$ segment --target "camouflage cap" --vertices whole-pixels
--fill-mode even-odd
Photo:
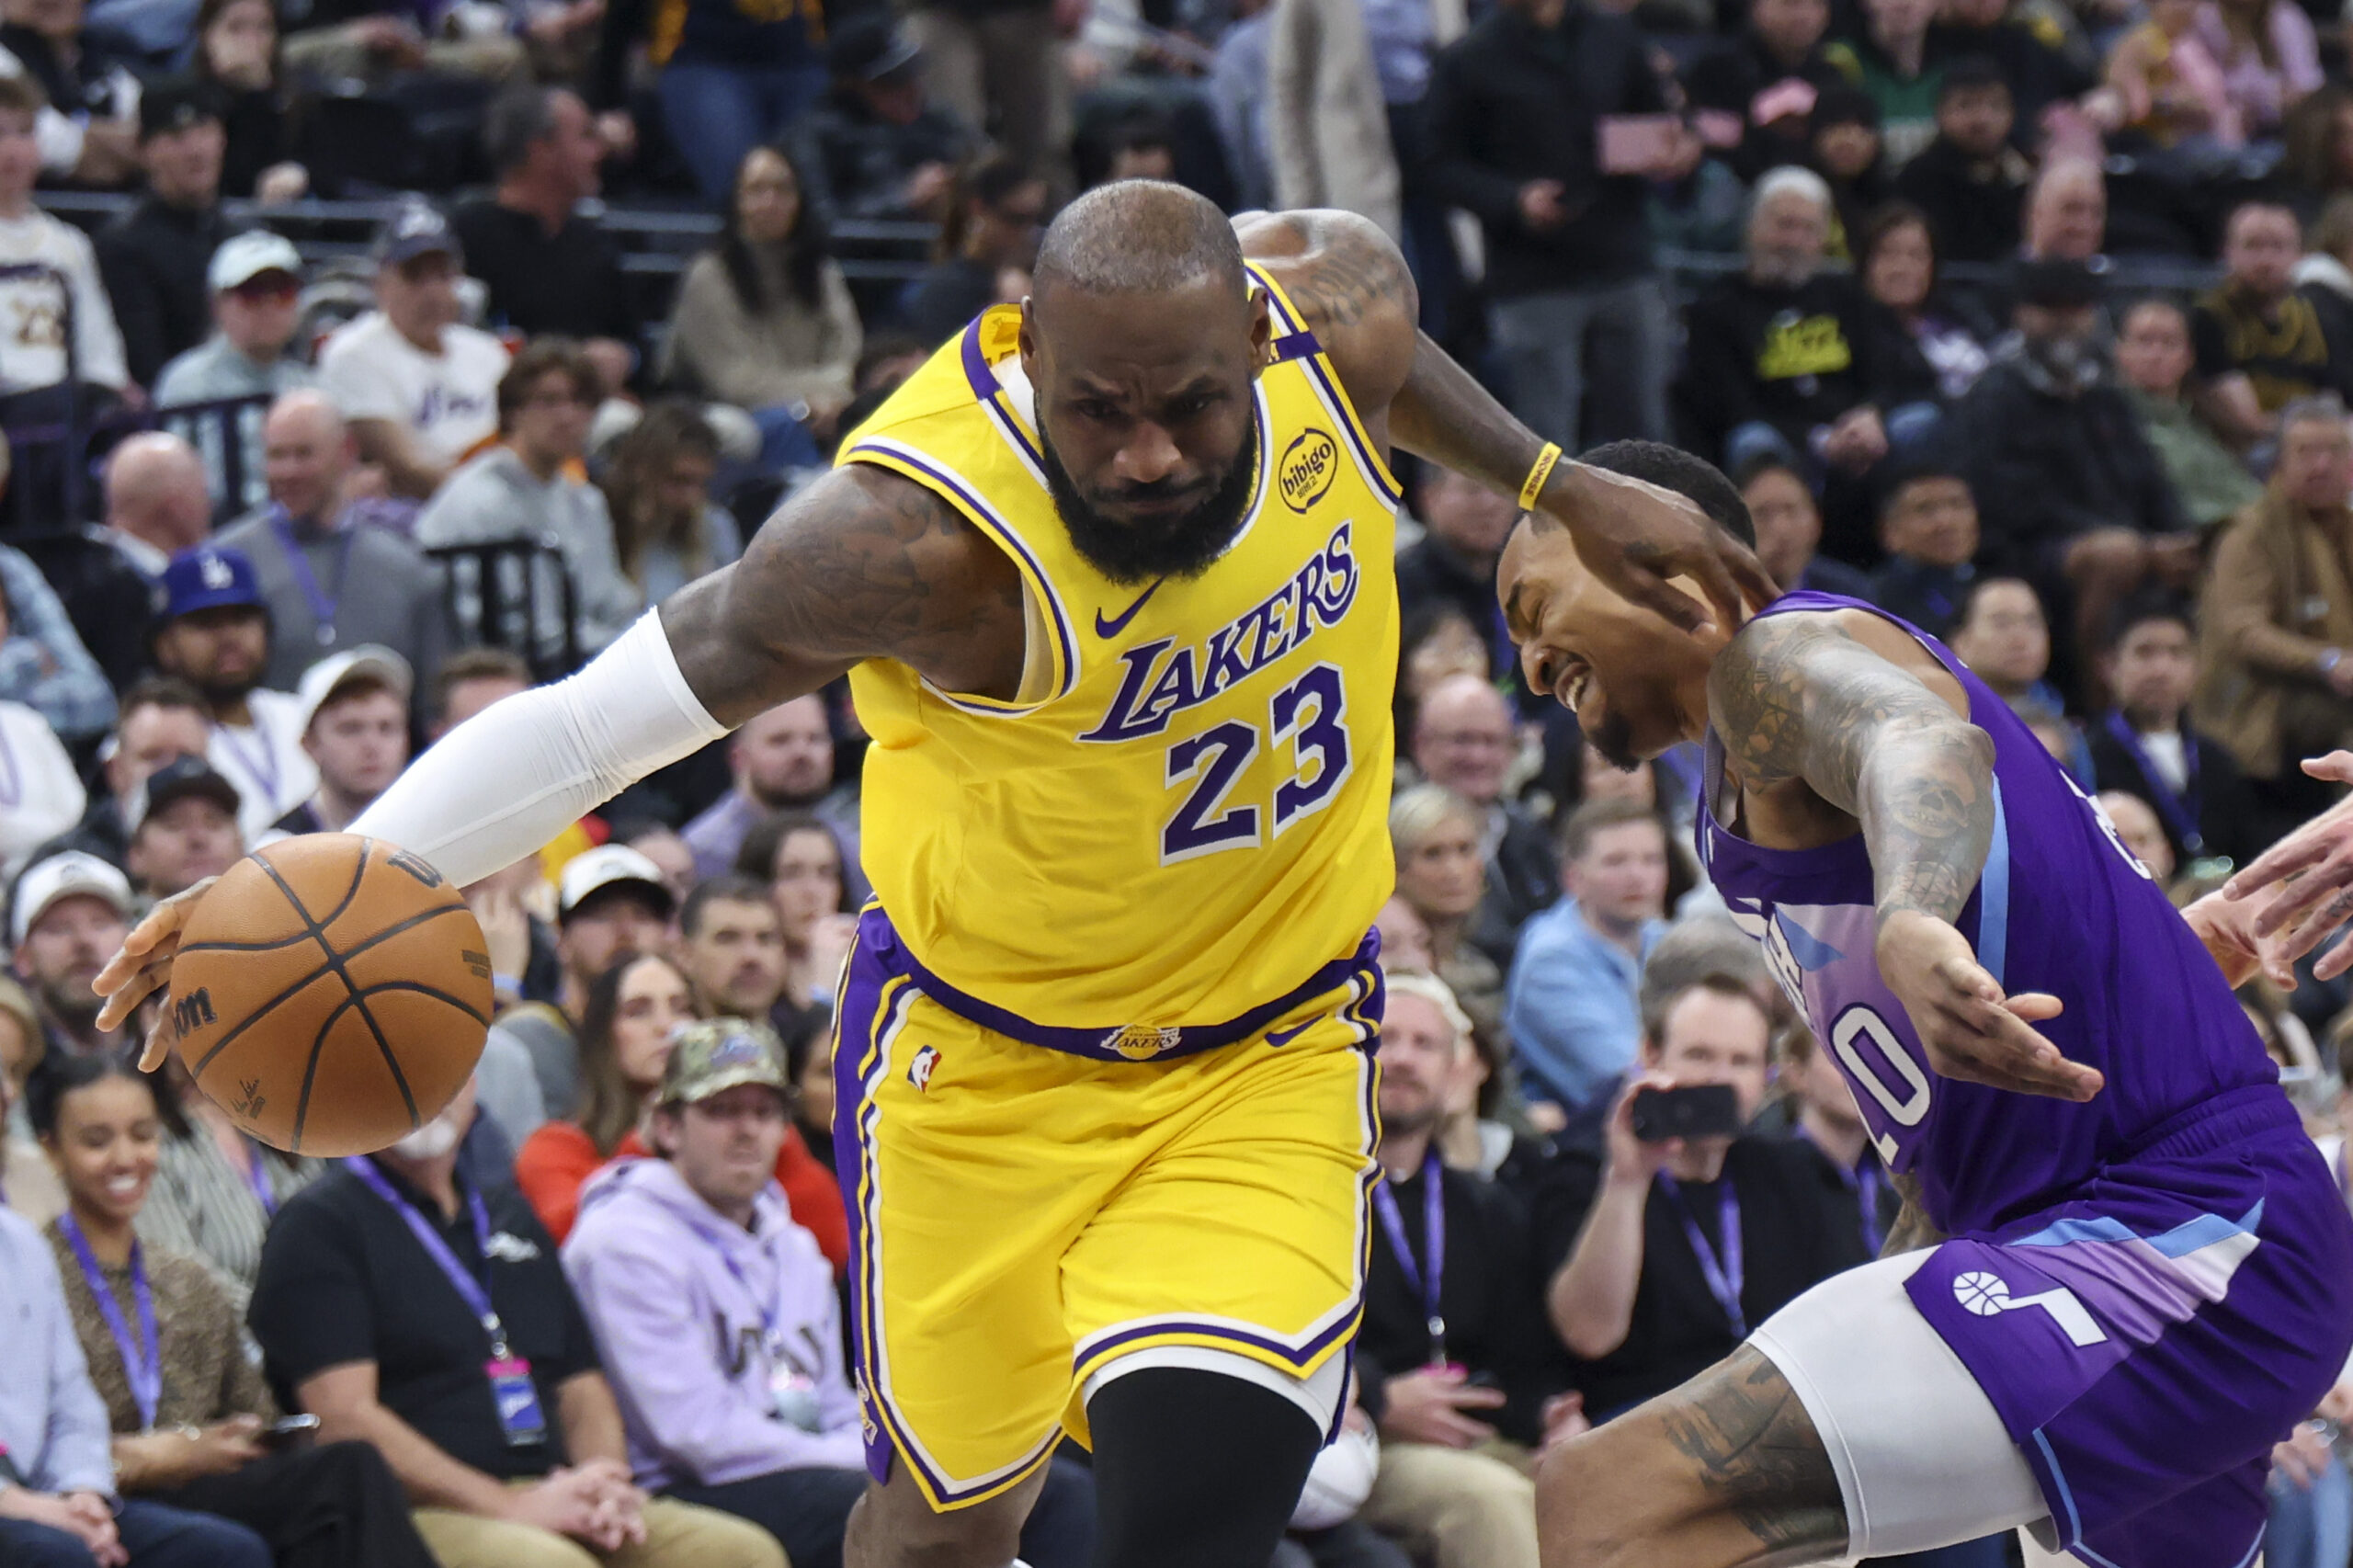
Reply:
[[[688,1023],[675,1033],[657,1102],[665,1108],[698,1103],[731,1088],[746,1084],[762,1085],[789,1096],[790,1087],[785,1050],[775,1032],[766,1025],[734,1017]]]

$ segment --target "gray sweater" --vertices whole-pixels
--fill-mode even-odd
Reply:
[[[265,686],[292,691],[310,665],[335,651],[369,642],[390,647],[410,662],[419,695],[428,692],[450,642],[440,574],[412,542],[386,528],[359,520],[347,511],[337,528],[321,530],[301,522],[290,523],[296,543],[311,568],[312,580],[334,605],[333,642],[321,641],[318,615],[273,520],[277,508],[266,507],[224,528],[217,541],[247,553],[272,616],[272,642]]]
[[[500,445],[466,462],[449,478],[419,514],[415,527],[416,541],[425,548],[533,539],[548,543],[560,552],[576,596],[578,634],[583,653],[595,653],[615,638],[643,608],[642,596],[619,566],[609,515],[601,493],[562,473],[541,482],[511,449]],[[534,638],[542,655],[561,648],[563,632],[551,577],[541,581]],[[460,618],[470,619],[470,585],[460,582],[458,594]]]

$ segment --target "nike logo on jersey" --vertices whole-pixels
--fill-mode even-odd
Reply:
[[[1269,1047],[1278,1048],[1285,1046],[1313,1027],[1316,1020],[1311,1018],[1309,1022],[1287,1030],[1268,1031],[1265,1037],[1266,1042]]]
[[[1118,617],[1108,620],[1098,608],[1095,619],[1095,625],[1098,637],[1108,640],[1116,636],[1130,623],[1156,591],[1165,579],[1157,579]]]

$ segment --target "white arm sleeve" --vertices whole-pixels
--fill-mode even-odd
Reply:
[[[572,824],[632,782],[728,733],[688,687],[656,612],[647,612],[590,664],[566,680],[509,697],[461,725],[431,747],[353,824],[349,831],[380,837],[419,854],[460,887],[479,881],[535,852]]]

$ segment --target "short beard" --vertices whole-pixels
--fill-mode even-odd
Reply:
[[[234,706],[243,701],[260,685],[261,672],[257,669],[253,676],[239,680],[227,682],[198,680],[194,683],[209,706],[216,711]]]
[[[1632,773],[1641,767],[1643,760],[1634,751],[1631,722],[1613,708],[1598,727],[1585,729],[1585,735],[1598,755],[1619,771]]]
[[[1255,408],[1245,446],[1207,495],[1192,508],[1174,517],[1124,523],[1111,520],[1088,502],[1061,461],[1041,423],[1039,429],[1040,456],[1050,493],[1075,551],[1115,585],[1134,585],[1168,577],[1182,579],[1197,576],[1213,563],[1232,543],[1249,506],[1257,476],[1258,417]],[[1129,486],[1127,497],[1151,501],[1167,494],[1168,486]]]

